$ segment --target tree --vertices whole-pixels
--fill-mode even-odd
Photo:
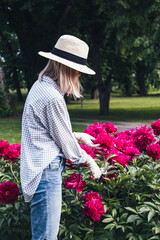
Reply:
[[[2,117],[7,116],[11,114],[11,101],[10,97],[9,92],[6,86],[5,77],[1,61],[0,59],[0,116]]]
[[[52,47],[61,31],[61,26],[63,25],[66,18],[69,12],[72,2],[71,0],[67,2],[63,0],[60,1],[56,0],[53,1],[49,0],[38,1],[36,0],[29,0],[25,1],[18,0],[14,1],[10,0],[1,0],[0,11],[6,20],[5,24],[10,26],[10,28],[17,36],[19,43],[22,59],[23,70],[28,89],[30,89],[33,83],[36,79],[38,73],[44,64],[45,60],[39,57],[37,53],[41,50],[47,51]]]

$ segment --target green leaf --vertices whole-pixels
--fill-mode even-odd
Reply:
[[[13,208],[13,205],[11,204],[6,204],[6,208]]]
[[[3,223],[5,220],[6,219],[2,218],[0,220],[0,229],[2,227]]]
[[[0,207],[0,212],[4,212],[7,208],[5,207]]]
[[[15,205],[16,210],[18,210],[20,206],[20,203],[18,202],[16,202]]]
[[[117,156],[116,154],[112,154],[108,156],[106,160],[108,161],[110,159]]]
[[[160,227],[155,227],[151,229],[156,233],[154,234],[159,234],[160,232]]]
[[[128,215],[128,213],[123,213],[120,217],[120,221],[121,221],[125,220]]]
[[[157,210],[159,209],[157,207],[154,203],[150,202],[144,202],[145,204],[152,207]]]
[[[159,240],[159,236],[154,236],[148,239],[146,240]]]
[[[113,208],[112,213],[113,218],[115,218],[117,214],[117,210],[115,208],[114,210]]]
[[[130,215],[127,220],[127,223],[135,222],[135,221],[140,219],[141,218],[137,215]]]
[[[108,224],[104,229],[111,229],[112,230],[116,225],[116,223],[110,223],[112,224]]]
[[[150,221],[153,217],[155,215],[155,211],[151,210],[148,214],[148,222],[150,222]]]
[[[160,164],[157,164],[155,167],[156,171],[159,167],[160,169]]]
[[[143,239],[142,235],[138,235],[139,239],[139,240],[143,240]]]
[[[147,206],[143,206],[145,207],[141,207],[138,211],[138,213],[149,212],[150,210],[151,209]]]
[[[137,214],[137,211],[134,209],[130,207],[125,207],[126,210],[127,208],[127,210],[132,212],[136,214]]]
[[[108,223],[114,221],[114,219],[112,218],[106,218],[101,222]]]
[[[135,240],[137,239],[133,236],[132,236],[128,239],[131,240]]]

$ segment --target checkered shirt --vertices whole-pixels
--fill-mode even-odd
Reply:
[[[55,81],[50,78],[44,75],[40,81],[36,81],[32,87],[27,97],[24,108],[22,120],[21,154],[20,167],[20,173],[22,189],[25,201],[30,202],[39,184],[41,177],[43,169],[46,168],[49,163],[54,160],[57,155],[62,156],[67,159],[69,159],[75,164],[84,163],[86,160],[86,152],[82,149],[80,147],[72,132],[72,129],[69,116],[64,98],[64,95]]]

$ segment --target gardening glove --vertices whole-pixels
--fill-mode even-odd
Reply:
[[[99,167],[93,158],[89,155],[87,155],[87,159],[85,163],[86,163],[92,174],[94,178],[95,179],[100,178],[102,174],[102,173]]]
[[[86,133],[84,133],[74,132],[74,135],[76,139],[80,140],[85,144],[90,147],[95,148],[97,148],[101,145],[99,144],[94,144],[92,140],[94,140],[96,139],[92,136]]]

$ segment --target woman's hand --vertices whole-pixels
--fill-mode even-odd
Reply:
[[[100,178],[102,174],[102,172],[97,164],[93,158],[89,155],[87,155],[87,159],[85,163],[86,163],[92,174],[94,178],[95,179]]]
[[[99,148],[100,144],[94,144],[93,141],[94,140],[96,139],[92,136],[86,133],[84,133],[74,132],[74,134],[75,138],[81,141],[88,146],[94,148]]]

